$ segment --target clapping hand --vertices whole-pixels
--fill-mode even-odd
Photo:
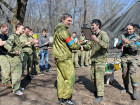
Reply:
[[[99,42],[99,39],[95,36],[97,35],[91,35],[92,40],[96,42]]]
[[[124,44],[129,44],[129,40],[124,38],[122,40],[123,45]]]
[[[81,51],[85,50],[84,49],[82,45],[81,46],[80,52]]]

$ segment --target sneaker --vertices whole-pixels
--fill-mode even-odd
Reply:
[[[126,93],[126,89],[123,89],[119,92],[123,93]]]
[[[22,87],[20,87],[19,90],[22,91],[25,89]]]
[[[81,66],[82,69],[84,66]]]
[[[65,105],[64,101],[65,100],[61,98],[60,100],[59,98],[59,104],[61,105]]]
[[[44,75],[44,73],[45,72],[41,71],[40,75]]]
[[[67,100],[63,103],[65,103],[65,105],[76,105],[76,102],[75,102],[71,100]]]
[[[98,96],[94,101],[94,103],[98,103],[103,100],[103,96]]]
[[[19,95],[23,95],[23,91],[22,93],[19,89],[16,93],[15,91],[14,94]]]

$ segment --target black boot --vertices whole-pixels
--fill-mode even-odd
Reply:
[[[137,91],[137,87],[135,86],[133,86],[133,99],[136,100],[138,99]]]
[[[124,85],[125,88],[122,90],[121,89],[121,93],[125,93],[125,92],[129,93],[129,85],[127,84]]]
[[[103,96],[98,96],[94,101],[94,103],[98,103],[103,100]]]
[[[65,105],[64,101],[65,100],[61,98],[57,99],[59,100],[59,104],[61,105]]]

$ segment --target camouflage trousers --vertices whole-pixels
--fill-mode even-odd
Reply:
[[[24,53],[24,55],[22,65],[22,75],[24,75],[24,71],[27,64],[27,75],[30,76],[32,71],[34,71],[32,69],[32,65],[33,57],[31,53],[31,55]]]
[[[137,58],[128,58],[130,57],[126,58],[122,57],[124,58],[121,58],[121,62],[122,72],[122,76],[124,85],[130,84],[129,83],[129,77],[130,77],[132,85],[133,86],[137,86],[138,85],[137,80],[137,72],[136,74],[137,70],[137,66],[138,68],[137,62]]]
[[[91,66],[91,51],[93,50],[89,50],[89,63]]]
[[[84,63],[86,64],[84,65],[89,65],[89,51],[82,51],[81,54],[81,67],[82,65],[83,67]]]
[[[11,74],[12,84],[13,92],[15,92],[19,90],[21,81],[22,70],[22,66],[21,59],[20,60],[19,56],[8,56],[8,58],[10,62],[10,68]]]
[[[72,59],[61,61],[63,60],[55,59],[55,61],[57,68],[57,84],[58,94],[58,98],[69,99],[72,95],[74,86],[75,78],[75,72],[73,64]]]
[[[78,61],[78,51],[74,52],[72,52],[72,60],[75,64],[75,67],[78,67],[79,66]]]
[[[38,59],[36,52],[33,52],[33,54],[32,67],[31,74],[34,74],[34,69],[38,75],[39,73],[40,75],[40,71]]]
[[[10,64],[7,56],[5,55],[0,55],[0,62],[1,70],[2,80],[2,84],[5,85],[11,84],[10,78],[11,80],[10,69]]]
[[[94,91],[97,91],[97,95],[100,96],[104,96],[104,79],[105,67],[105,63],[98,63],[92,62],[91,66],[91,70],[90,73],[92,84],[93,82]]]

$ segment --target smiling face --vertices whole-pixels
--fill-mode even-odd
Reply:
[[[30,31],[30,29],[26,28],[24,30],[24,34],[27,35],[29,35]]]
[[[70,17],[65,18],[67,19],[62,19],[62,22],[67,26],[65,27],[69,28],[72,22],[72,18]]]
[[[95,33],[98,29],[99,31],[99,25],[98,25],[94,23],[92,23],[91,26],[92,29]]]
[[[127,32],[130,36],[135,30],[135,28],[133,26],[129,25],[127,27]]]

